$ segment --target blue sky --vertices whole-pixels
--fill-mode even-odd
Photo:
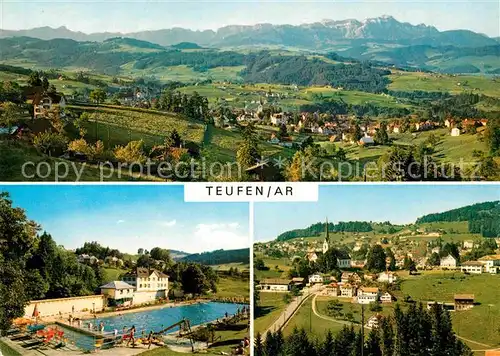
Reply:
[[[479,202],[500,200],[500,185],[352,185],[331,185],[329,186],[320,186],[318,202],[308,203],[255,203],[254,214],[254,235],[256,241],[268,241],[274,239],[281,233],[285,231],[300,228],[304,228],[319,221],[323,221],[328,217],[329,221],[390,221],[394,223],[411,223],[421,216],[429,213],[440,212],[468,205]]]
[[[134,253],[141,247],[149,250],[156,246],[194,253],[219,249],[228,249],[245,248],[249,246],[249,208],[247,203],[184,203],[183,186],[162,185],[146,186],[138,185],[116,186],[106,185],[102,186],[90,185],[77,186],[59,185],[0,186],[0,191],[6,191],[10,193],[15,206],[24,208],[29,218],[41,224],[43,229],[50,233],[57,243],[71,249],[81,246],[86,241],[97,241],[103,245],[118,249],[123,252]]]
[[[78,1],[56,0],[2,0],[1,5],[0,27],[4,29],[22,29],[43,26],[57,27],[62,26],[87,33],[108,31],[129,32],[176,27],[182,27],[194,29],[215,29],[229,24],[282,23],[297,24],[331,19],[338,20],[352,18],[361,20],[382,15],[392,15],[398,20],[417,24],[422,23],[435,26],[440,30],[461,29],[468,29],[494,36],[500,36],[499,21],[500,5],[498,0],[462,0],[432,1],[394,0],[390,1],[368,0],[361,1],[345,0],[318,1],[314,0],[292,1],[280,0],[198,1],[190,0],[174,1],[128,0],[124,1],[112,0],[82,0]]]

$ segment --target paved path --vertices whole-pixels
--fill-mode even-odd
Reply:
[[[265,332],[262,337],[265,341],[268,332],[275,332],[283,328],[288,322],[295,314],[303,303],[311,296],[316,293],[319,288],[315,287],[303,290],[303,295],[295,298],[287,305],[285,309],[280,315],[277,319]]]

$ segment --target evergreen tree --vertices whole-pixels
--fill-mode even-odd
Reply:
[[[381,340],[377,329],[373,328],[370,332],[368,336],[368,339],[366,343],[366,351],[363,355],[370,356],[382,356],[382,353],[380,345]]]
[[[383,356],[392,356],[394,351],[394,333],[390,318],[385,317],[380,320],[381,343],[382,351]]]
[[[284,351],[283,355],[290,356],[315,356],[316,354],[315,350],[311,342],[309,341],[308,336],[304,329],[299,329],[301,330],[294,329],[291,335],[287,338],[286,343],[286,347],[279,351]]]
[[[255,339],[254,352],[254,356],[265,356],[264,351],[264,346],[262,342],[262,337],[259,331]]]
[[[395,329],[394,356],[408,356],[408,347],[407,347],[409,331],[407,325],[406,317],[404,313],[401,309],[399,305],[397,304],[394,311]]]
[[[328,330],[325,339],[319,348],[319,356],[330,356],[334,349],[335,343],[331,330]]]

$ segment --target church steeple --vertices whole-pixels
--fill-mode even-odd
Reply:
[[[326,232],[326,241],[329,242],[329,229],[328,222],[328,218],[326,218],[326,228],[325,226]]]
[[[328,218],[326,218],[326,225],[325,229],[326,235],[323,245],[323,249],[322,250],[324,255],[329,249],[329,241],[330,243],[329,235],[328,222]]]

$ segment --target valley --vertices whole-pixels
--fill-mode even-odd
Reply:
[[[496,180],[499,176],[500,80],[495,73],[499,47],[495,39],[471,32],[438,31],[430,26],[414,26],[387,16],[360,23],[352,23],[352,32],[343,33],[336,22],[299,27],[304,39],[283,36],[271,41],[279,26],[261,28],[253,44],[238,43],[237,36],[255,36],[256,27],[240,27],[230,38],[214,33],[180,34],[152,42],[157,34],[101,34],[87,37],[62,29],[37,29],[16,32],[2,31],[0,37],[2,52],[0,60],[0,100],[3,106],[0,139],[4,154],[0,166],[12,167],[4,173],[6,181],[21,179],[19,155],[51,156],[69,164],[77,158],[89,168],[82,179],[171,180],[195,181],[199,180],[380,181],[437,180]],[[376,28],[383,25],[402,31],[401,38],[390,38]],[[312,30],[324,37],[322,45],[306,44]],[[36,97],[52,102],[51,94],[65,101],[42,106]],[[53,134],[42,144],[34,144],[48,128]],[[312,163],[310,173],[301,168],[300,162]],[[120,162],[128,166],[125,171],[115,172]],[[57,179],[52,170],[43,179]]]

